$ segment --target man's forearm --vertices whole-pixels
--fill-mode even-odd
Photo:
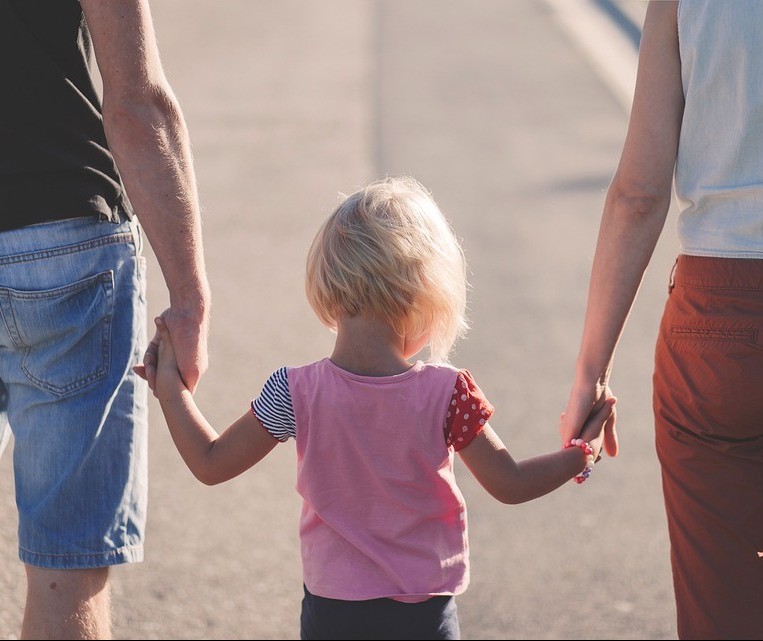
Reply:
[[[143,227],[160,266],[170,294],[170,304],[183,313],[205,315],[208,307],[209,291],[204,262],[199,203],[189,140],[182,113],[169,88],[158,88],[153,91],[134,96],[104,97],[104,126],[108,141],[132,205]]]

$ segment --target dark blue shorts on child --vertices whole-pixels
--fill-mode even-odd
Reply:
[[[461,639],[455,596],[437,596],[418,603],[405,603],[386,598],[357,601],[339,600],[312,595],[305,586],[301,617],[301,640],[368,640],[373,639],[386,640],[403,639],[411,641],[418,640],[450,640]]]

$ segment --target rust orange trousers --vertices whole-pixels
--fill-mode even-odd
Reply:
[[[670,541],[679,639],[763,639],[763,260],[730,258],[679,256],[674,269],[656,347],[654,382],[655,446],[660,463]]]

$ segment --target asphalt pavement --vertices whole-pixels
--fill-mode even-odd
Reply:
[[[213,295],[210,368],[197,393],[199,405],[219,431],[242,413],[272,370],[321,358],[330,352],[333,336],[319,324],[304,298],[303,269],[307,247],[318,226],[343,194],[385,174],[409,173],[427,185],[463,240],[470,267],[470,332],[451,357],[455,364],[469,369],[497,410],[491,423],[517,459],[558,449],[557,420],[567,398],[580,336],[588,277],[605,191],[615,169],[627,127],[627,108],[560,20],[551,0],[219,0],[151,0],[165,70],[184,110],[193,144],[204,219],[204,240]],[[677,244],[669,220],[618,349],[612,383],[617,395],[621,456],[603,460],[585,485],[570,483],[543,498],[518,506],[501,505],[487,495],[459,462],[457,474],[469,508],[472,582],[458,601],[463,639],[667,639],[676,638],[667,535],[652,428],[651,379],[654,342]],[[301,587],[294,443],[280,445],[259,466],[227,484],[210,488],[195,482],[175,450],[152,398],[149,520],[144,563],[114,569],[114,635],[120,639],[298,639]],[[10,452],[0,463],[0,639],[18,639],[24,596],[23,568],[17,560]],[[168,300],[155,261],[149,251],[149,301],[153,316]],[[642,15],[643,1],[618,2],[632,15]]]

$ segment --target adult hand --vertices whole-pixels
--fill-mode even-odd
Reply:
[[[171,337],[177,361],[177,366],[184,383],[191,393],[194,393],[201,377],[206,371],[208,367],[208,350],[207,346],[208,330],[208,320],[205,318],[200,321],[197,316],[192,316],[180,313],[170,307],[163,312],[160,316]],[[151,390],[156,391],[156,372],[160,339],[160,334],[158,330],[147,346],[143,359],[143,363],[135,366],[134,371],[147,381]]]
[[[562,443],[566,443],[572,438],[578,437],[587,419],[601,408],[604,403],[614,395],[607,385],[596,385],[594,386],[574,386],[570,395],[567,406],[560,420],[560,434]],[[619,449],[616,427],[616,407],[612,406],[612,412],[604,425],[603,444],[603,449],[611,457],[617,456]]]

